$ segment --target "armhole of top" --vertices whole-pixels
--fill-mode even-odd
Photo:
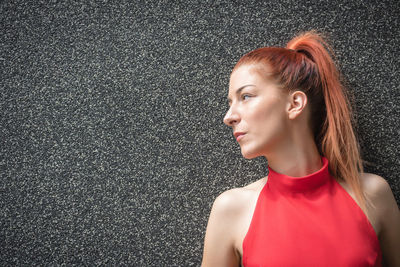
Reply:
[[[373,239],[376,245],[379,249],[380,252],[381,250],[378,236],[371,222],[368,217],[361,208],[358,204],[357,202],[343,186],[335,179],[333,179],[335,183],[337,183],[340,189],[340,191],[341,189],[349,200],[350,198],[351,203],[356,206],[356,208],[362,215],[362,216],[366,222],[368,228],[371,235],[375,237]]]
[[[261,201],[261,196],[263,192],[264,191],[266,190],[268,183],[268,179],[267,177],[267,181],[259,192],[258,194],[256,203],[253,210],[252,215],[249,226],[243,239],[242,244],[242,259],[241,266],[245,266],[245,257],[246,259],[245,252],[245,243],[247,243],[248,237],[249,232],[252,227],[252,226],[254,223],[254,216],[260,201]]]

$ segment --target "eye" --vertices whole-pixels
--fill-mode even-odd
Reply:
[[[248,100],[251,96],[247,94],[243,94],[242,96],[242,100]]]

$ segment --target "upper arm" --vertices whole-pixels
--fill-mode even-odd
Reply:
[[[366,192],[372,201],[373,206],[380,224],[379,238],[384,260],[387,266],[400,266],[400,213],[395,199],[389,185],[382,177],[371,174],[366,174],[369,176],[368,180],[370,180],[369,185],[366,189]]]
[[[240,258],[235,249],[234,244],[235,222],[239,212],[238,205],[236,205],[235,194],[232,190],[225,192],[218,196],[214,202],[210,215],[205,236],[203,258],[202,265],[203,267],[222,266],[239,266],[240,262]]]

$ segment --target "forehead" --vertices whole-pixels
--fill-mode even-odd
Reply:
[[[286,90],[282,90],[281,86],[277,83],[273,77],[273,74],[270,68],[258,65],[242,65],[236,69],[235,68],[231,74],[228,94],[227,98],[230,103],[235,97],[239,95],[242,89],[248,88],[252,88],[252,91],[256,90],[256,92],[271,95],[281,96],[285,96],[288,92]]]
[[[260,81],[260,76],[257,71],[256,67],[253,65],[243,65],[234,70],[231,74],[230,79],[230,86],[229,84],[230,90],[241,86],[241,84],[250,84],[255,83]]]
[[[274,84],[272,81],[272,77],[270,77],[271,71],[268,67],[257,64],[247,64],[239,67],[233,70],[230,77],[229,88],[229,94],[233,94],[237,89],[245,85],[251,84],[257,87],[263,87],[268,84]]]

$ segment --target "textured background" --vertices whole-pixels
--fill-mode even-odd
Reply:
[[[229,129],[221,122],[227,107],[226,96],[230,69],[243,53],[258,47],[268,45],[284,45],[294,34],[304,30],[315,29],[326,32],[330,36],[348,83],[354,91],[364,158],[371,163],[366,169],[387,178],[399,203],[400,197],[399,175],[400,171],[399,123],[400,111],[400,45],[400,5],[398,1],[297,1],[293,0],[229,2],[223,1],[190,1],[128,2],[117,1],[65,1],[2,1],[0,5],[1,144],[0,151],[0,219],[1,265],[124,265],[147,266],[196,266],[200,264],[204,234],[211,205],[216,195],[229,188],[244,185],[265,175],[267,163],[260,159],[249,161],[243,159]]]

